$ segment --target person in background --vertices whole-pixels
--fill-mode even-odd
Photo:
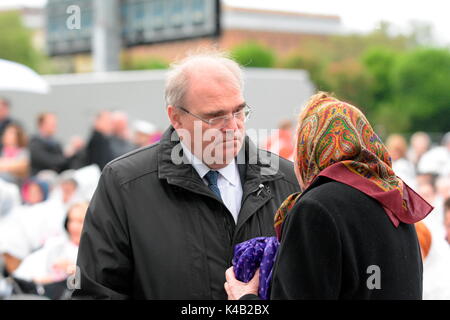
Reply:
[[[61,179],[59,185],[61,192],[61,198],[63,203],[65,204],[69,204],[76,195],[77,190],[78,186],[78,182],[72,177],[72,173],[67,173],[69,174],[65,177],[61,177]]]
[[[417,170],[417,166],[421,158],[429,149],[431,145],[431,140],[428,134],[424,132],[416,132],[411,136],[410,141],[410,148],[408,152],[408,158],[413,165]]]
[[[152,136],[156,131],[156,127],[152,124],[149,122],[143,120],[139,120],[134,122],[133,126],[134,132],[133,138],[133,142],[137,148],[144,147],[149,145],[152,143],[151,138],[152,140]]]
[[[444,203],[444,218],[445,234],[445,239],[450,246],[450,197],[446,199]]]
[[[18,184],[28,175],[29,169],[29,153],[27,147],[27,138],[24,131],[21,126],[16,123],[10,123],[5,129],[1,140],[2,142],[2,148],[0,152],[0,177],[7,181]]]
[[[87,165],[86,152],[86,142],[81,136],[75,135],[70,137],[68,145],[65,146],[64,152],[65,156],[70,159],[70,169],[79,169]]]
[[[432,236],[430,231],[427,227],[423,222],[419,222],[415,224],[415,227],[420,247],[421,250],[422,260],[425,260],[429,253],[432,243]]]
[[[57,184],[46,201],[29,205],[19,206],[9,214],[6,221],[0,225],[0,252],[3,256],[6,271],[11,274],[27,256],[44,245],[48,238],[59,235],[63,232],[62,224],[68,209],[72,204],[81,201],[77,193],[78,189],[78,182],[74,179],[72,171],[65,171],[59,175]]]
[[[293,159],[294,146],[293,137],[293,132],[294,128],[291,120],[284,120],[279,124],[277,132],[270,137],[269,138],[263,148],[280,156],[286,159],[291,160]]]
[[[444,176],[440,176],[437,178],[435,183],[437,195],[442,199],[444,200],[450,197],[450,175],[446,175]]]
[[[417,191],[423,199],[424,199],[429,203],[433,205],[435,204],[436,196],[436,190],[434,185],[430,183],[425,183],[418,186]]]
[[[20,294],[37,294],[53,299],[65,299],[67,294],[67,278],[75,273],[76,269],[76,260],[81,232],[88,205],[87,201],[73,204],[68,210],[64,225],[65,233],[59,236],[53,237],[48,239],[42,248],[34,252],[23,260],[17,269],[12,273],[12,278],[20,289]]]
[[[64,227],[66,234],[48,239],[42,248],[34,252],[23,260],[17,269],[13,273],[14,277],[42,284],[46,284],[63,280],[75,271],[76,260],[81,233],[88,205],[88,203],[82,202],[72,205],[68,210],[66,219],[64,223]]]
[[[433,241],[436,245],[440,245],[440,243],[445,237],[446,232],[445,227],[443,223],[444,219],[444,202],[445,198],[442,198],[437,192],[435,183],[422,183],[417,189],[417,193],[434,207],[432,214],[426,217],[423,221],[433,236]]]
[[[407,159],[406,155],[408,146],[405,138],[398,134],[392,134],[387,138],[386,142],[386,146],[388,150],[392,160],[392,168],[398,177],[399,177],[407,184],[414,189],[416,186],[415,176],[416,177],[414,165]]]
[[[21,202],[20,190],[16,184],[10,183],[0,178],[0,226],[3,220],[3,219],[7,217],[16,207],[20,206]]]
[[[418,165],[418,172],[423,174],[427,173],[432,174],[439,176],[445,176],[450,174],[450,131],[443,136],[441,142],[441,146],[435,147],[425,153],[421,158]]]
[[[31,158],[31,175],[34,176],[40,171],[49,169],[59,173],[70,168],[70,164],[72,157],[67,157],[64,153],[61,145],[55,137],[57,129],[57,116],[53,113],[47,112],[39,115],[37,121],[38,133],[32,137],[29,147]],[[79,150],[82,146],[78,146]]]
[[[163,133],[162,131],[158,130],[157,130],[151,134],[150,140],[150,144],[156,143],[160,141],[162,139]]]
[[[427,224],[427,227],[430,231],[432,236],[431,247],[428,254],[424,259],[423,291],[424,299],[427,300],[450,300],[450,247],[449,243],[450,231],[450,198],[445,200],[442,208],[443,214],[438,218],[439,227],[442,226],[443,232],[441,233],[439,228],[435,227],[433,231]],[[417,229],[419,241],[421,237],[421,232]]]
[[[8,125],[12,122],[12,120],[10,116],[10,103],[6,98],[0,97],[0,136],[2,136],[4,131]],[[2,144],[0,140],[0,149]]]
[[[36,178],[29,178],[22,186],[21,191],[23,203],[29,205],[33,205],[47,200],[49,193],[49,186],[47,183]]]
[[[112,113],[113,133],[111,137],[111,147],[113,154],[114,158],[118,157],[135,149],[135,147],[130,141],[130,132],[128,123],[129,123],[127,114],[121,111],[116,111]]]
[[[416,176],[416,189],[418,189],[421,187],[419,186],[430,184],[433,186],[435,185],[438,175],[433,173],[422,173],[418,172]]]
[[[98,113],[95,119],[93,131],[89,140],[87,144],[86,152],[87,160],[87,165],[93,164],[97,164],[101,171],[107,163],[114,159],[114,155],[111,144],[111,136],[113,132],[113,128],[112,115],[110,111],[105,110]]]

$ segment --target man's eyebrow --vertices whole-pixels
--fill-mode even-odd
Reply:
[[[235,108],[234,112],[236,112],[240,111],[245,108],[246,104],[246,102],[243,102],[243,103],[239,105]]]
[[[226,110],[218,110],[211,112],[204,115],[206,117],[216,117],[220,116],[225,115],[228,113]],[[233,113],[241,110],[245,107],[246,103],[245,102],[234,108]]]
[[[227,111],[223,110],[215,110],[217,111],[207,113],[203,116],[210,118],[220,116],[227,114]]]

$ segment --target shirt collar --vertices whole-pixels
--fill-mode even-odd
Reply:
[[[181,142],[182,150],[183,148],[184,155],[189,162],[194,168],[202,179],[211,169],[207,166],[190,151],[188,147]],[[225,167],[217,170],[220,174],[222,176],[230,183],[235,187],[239,181],[240,177],[239,176],[235,159],[233,159],[232,162]]]

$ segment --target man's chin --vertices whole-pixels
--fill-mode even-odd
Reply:
[[[215,166],[221,167],[225,166],[233,161],[233,160],[237,155],[239,151],[242,146],[242,142],[238,140],[234,140],[232,141],[222,142],[214,146],[214,150],[219,153],[213,152],[212,157],[206,163]]]
[[[229,155],[233,154],[233,158],[236,156],[242,146],[242,141],[238,140],[232,140],[234,141],[229,141],[225,142],[218,146],[219,148],[221,147],[223,151],[224,154]]]

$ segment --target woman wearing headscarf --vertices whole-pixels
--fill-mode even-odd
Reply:
[[[394,174],[391,159],[384,145],[360,110],[349,104],[338,100],[325,93],[320,93],[312,97],[300,115],[294,159],[297,178],[303,189],[302,193],[293,194],[286,199],[277,212],[275,218],[275,230],[280,243],[272,272],[270,299],[422,299],[422,265],[421,254],[414,224],[426,217],[433,208]],[[236,280],[234,269],[227,269],[225,286],[229,299],[256,298],[260,273],[247,283]]]

